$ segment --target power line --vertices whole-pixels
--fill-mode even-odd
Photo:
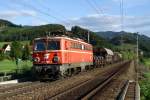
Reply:
[[[42,2],[38,2],[40,6],[41,7],[47,10],[48,11],[56,13],[54,14],[59,14],[59,17],[63,17],[62,18],[67,20],[69,18],[67,18],[61,14],[59,13],[61,12],[57,12],[52,9],[46,5]],[[38,0],[38,1],[39,1],[40,0]],[[42,0],[42,1],[43,1],[44,0]]]
[[[3,8],[8,8],[12,9],[16,11],[18,11],[18,9],[11,6],[7,4],[5,4],[0,6],[3,6]],[[50,22],[50,21],[42,18],[38,16],[30,16],[36,18],[42,21]]]
[[[136,72],[136,80],[138,83],[138,69],[137,71],[139,64],[139,36],[138,35],[139,35],[137,31],[137,43],[136,46],[137,44],[136,53],[137,59]]]
[[[92,1],[88,0],[84,0],[86,1],[87,1],[87,2],[95,11],[96,13],[97,11],[97,14],[102,16],[104,18],[108,20],[105,20],[109,23],[113,22],[111,21],[113,20],[110,20],[108,16],[105,15],[104,11],[100,8],[95,0],[90,0]],[[92,4],[92,2],[93,2],[93,3]]]
[[[122,31],[121,36],[121,45],[123,45],[123,37],[124,25],[124,4],[123,0],[120,0],[120,19],[121,25],[120,23],[121,27],[121,33]]]
[[[24,2],[19,2],[15,0],[14,0],[17,4],[21,4],[22,6],[27,7],[33,9],[38,12],[42,14],[50,17],[56,20],[61,22],[66,23],[66,22],[58,18],[57,17],[50,14],[41,10],[37,8],[32,5],[27,4]]]
[[[101,14],[97,8],[88,0],[84,0],[96,11],[99,15]]]
[[[42,2],[38,2],[41,8],[43,8],[50,12],[52,12],[60,16],[57,16],[60,18],[61,16],[61,19],[65,19],[66,20],[62,21],[66,23],[70,25],[72,24],[67,21],[69,19],[67,18],[59,12],[55,11],[46,5]]]
[[[124,4],[123,0],[120,0],[120,8],[121,20],[121,31],[125,30],[124,29]]]
[[[95,7],[97,7],[98,10],[105,16],[105,15],[102,9],[98,6],[96,1],[94,0],[91,1],[94,3]]]

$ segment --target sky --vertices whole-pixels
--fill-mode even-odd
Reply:
[[[77,25],[90,30],[95,31],[121,31],[121,30],[129,32],[139,32],[139,34],[143,34],[149,36],[150,38],[150,12],[149,14],[150,6],[150,0],[0,0],[1,4],[0,9],[0,19],[5,19],[10,21],[16,24],[27,25],[36,25],[53,24],[53,23],[57,24],[61,24],[65,26],[69,31],[72,26],[73,26]],[[121,17],[121,13],[120,2],[123,1],[123,17]],[[123,18],[123,21],[120,20]]]

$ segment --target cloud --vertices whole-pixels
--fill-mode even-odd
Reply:
[[[121,26],[120,15],[109,15],[101,16],[94,14],[93,15],[89,15],[84,17],[69,19],[71,20],[67,21],[71,23],[64,25],[68,28],[70,28],[71,26],[78,25],[85,28],[89,29],[93,31],[121,31]],[[124,21],[123,28],[124,26],[124,31],[137,32],[139,32],[147,35],[150,36],[150,31],[148,31],[150,28],[150,16],[137,16],[139,17],[131,16],[124,16]]]
[[[70,26],[78,25],[88,29],[90,29],[94,31],[98,31],[102,30],[103,31],[112,30],[116,29],[114,30],[119,30],[120,24],[120,20],[118,20],[118,16],[107,16],[103,17],[105,16],[100,16],[97,14],[92,14],[94,15],[89,15],[85,17],[71,19],[67,22],[71,22],[70,23],[65,25],[68,27],[72,27]]]
[[[44,25],[48,24],[48,22],[37,19],[33,19],[27,24],[35,26]]]
[[[6,18],[6,19],[19,17],[22,16],[36,16],[36,12],[32,10],[17,10],[19,11],[15,10],[9,10],[5,11],[1,11],[0,16],[0,18]]]

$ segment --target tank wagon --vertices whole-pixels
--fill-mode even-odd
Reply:
[[[33,56],[32,54],[33,60],[33,69],[35,73],[35,75],[39,78],[54,78],[59,76],[59,75],[63,76],[70,75],[73,73],[76,73],[86,69],[86,67],[93,65],[93,48],[91,44],[87,43],[80,39],[73,39],[68,37],[64,37],[63,36],[59,37],[51,37],[35,38],[33,44]]]

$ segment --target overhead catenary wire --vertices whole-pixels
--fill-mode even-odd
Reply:
[[[92,9],[93,8],[98,15],[103,17],[105,20],[106,22],[107,20],[107,23],[111,25],[112,24],[112,20],[110,20],[109,16],[106,16],[103,10],[100,8],[95,0],[84,0],[88,3],[89,7],[90,5]]]
[[[56,11],[52,9],[42,2],[39,2],[39,0],[37,2],[39,4],[40,8],[44,8],[43,9],[48,11],[51,12],[55,13],[57,16],[59,18],[65,20],[62,22],[64,22],[69,25],[71,25],[71,23],[67,21],[69,21],[70,20],[59,12]],[[43,0],[40,0],[41,1]]]
[[[120,23],[121,33],[122,31],[121,35],[121,39],[120,42],[121,40],[121,45],[123,45],[123,37],[124,25],[124,4],[123,0],[120,0]]]
[[[97,2],[93,0],[92,0],[91,1],[90,3],[90,0],[84,0],[88,3],[89,7],[90,5],[92,9],[93,8],[98,15],[101,16],[106,19],[107,23],[109,23],[111,26],[112,22],[111,24],[112,20],[110,20],[110,18],[103,13],[105,12],[101,9],[100,8],[99,6],[98,8]],[[90,38],[89,30],[88,32],[88,42],[89,40],[89,36]],[[92,1],[94,2],[92,3],[91,4]]]
[[[37,8],[34,6],[30,4],[26,4],[26,2],[18,1],[14,0],[14,2],[23,6],[27,8],[27,7],[32,9],[43,15],[48,16],[52,18],[61,23],[68,23],[66,22],[63,20],[62,20],[51,14],[41,10],[42,9]]]
[[[93,2],[93,3],[95,6],[103,16],[107,18],[107,17],[102,9],[100,8],[95,0],[90,1]]]
[[[50,12],[52,12],[58,15],[60,15],[58,16],[64,19],[67,20],[69,19],[63,15],[59,12],[55,11],[42,2],[40,2],[44,0],[39,0],[41,1],[37,0],[37,3],[39,3],[40,7],[45,9]]]
[[[120,0],[120,8],[121,20],[121,31],[125,30],[124,29],[124,4],[123,0]]]
[[[89,1],[91,0],[85,0],[95,11],[98,15],[101,15],[100,11]]]
[[[21,9],[18,9],[14,7],[7,4],[3,4],[5,5],[0,5],[4,8],[8,8],[12,10],[19,11],[21,11]],[[30,16],[37,19],[41,21],[49,22],[50,24],[50,21],[40,17],[41,16]]]

